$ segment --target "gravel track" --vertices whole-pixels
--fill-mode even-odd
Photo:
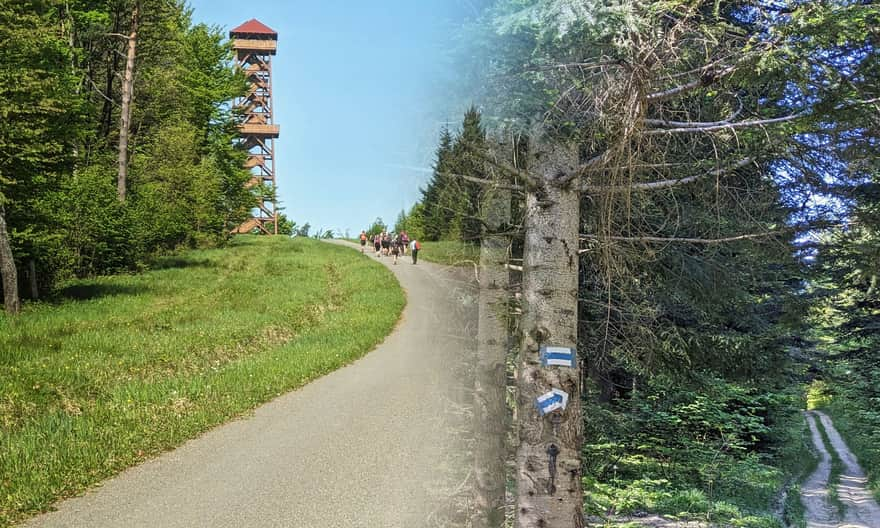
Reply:
[[[260,407],[250,416],[215,429],[169,453],[120,474],[84,496],[57,503],[57,511],[34,518],[25,526],[110,528],[125,527],[190,527],[415,528],[452,525],[456,516],[456,494],[465,489],[466,459],[460,433],[466,426],[466,399],[472,384],[463,367],[472,357],[475,314],[471,285],[447,269],[424,262],[414,266],[405,258],[395,267],[383,258],[407,292],[408,303],[398,328],[379,347],[359,361]]]
[[[880,508],[868,488],[865,473],[828,416],[820,411],[810,411],[805,414],[811,433],[812,441],[821,458],[819,466],[803,485],[801,499],[806,509],[807,528],[880,528]],[[837,509],[828,502],[829,481],[831,457],[819,431],[816,419],[820,421],[831,443],[831,447],[837,454],[843,464],[843,468],[837,490],[840,501],[843,505],[842,519]]]

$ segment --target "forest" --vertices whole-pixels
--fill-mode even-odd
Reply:
[[[573,455],[582,461],[586,514],[597,516],[694,512],[706,519],[743,526],[776,526],[774,516],[795,527],[804,522],[797,485],[816,465],[801,412],[805,407],[828,410],[865,466],[875,495],[880,491],[877,327],[880,305],[878,294],[878,164],[880,8],[868,1],[775,2],[737,1],[579,2],[548,0],[494,2],[469,30],[482,59],[471,66],[485,88],[456,129],[441,131],[432,177],[422,189],[422,200],[398,217],[397,227],[425,240],[457,240],[465,244],[501,243],[495,262],[510,271],[502,302],[515,343],[506,353],[509,371],[528,370],[529,302],[529,240],[543,211],[570,205],[557,218],[577,213],[578,221],[562,234],[559,221],[540,234],[567,239],[575,250],[535,252],[534,269],[552,267],[546,259],[578,258],[576,347],[583,364],[582,424],[572,425]],[[515,516],[519,526],[542,525],[530,511],[553,508],[520,491]],[[520,422],[517,458],[529,439]],[[575,500],[565,515],[581,510]],[[530,474],[539,483],[546,470]]]
[[[4,51],[0,60],[0,103],[3,117],[0,131],[0,253],[6,310],[13,313],[19,310],[19,298],[36,299],[51,293],[56,285],[67,279],[143,270],[155,256],[180,248],[223,244],[231,227],[247,217],[259,189],[246,189],[249,174],[243,167],[244,153],[234,148],[235,116],[229,102],[246,90],[245,78],[232,66],[230,45],[221,29],[194,23],[185,2],[152,0],[7,0],[0,3],[0,40]]]

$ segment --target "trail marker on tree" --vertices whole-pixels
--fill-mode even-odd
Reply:
[[[572,368],[577,368],[577,360],[576,362],[577,353],[576,349],[568,347],[541,346],[541,362],[542,366],[556,366]]]
[[[549,392],[541,396],[536,399],[536,406],[540,415],[543,416],[557,410],[565,410],[568,404],[569,394],[559,389],[554,388]]]

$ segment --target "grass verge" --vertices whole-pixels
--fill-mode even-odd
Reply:
[[[422,248],[419,254],[419,259],[434,263],[453,266],[468,265],[473,265],[479,263],[480,253],[480,249],[479,244],[471,244],[458,241],[437,241],[435,242],[422,242]]]
[[[801,500],[801,484],[817,469],[820,458],[813,444],[806,418],[799,413],[792,416],[785,427],[786,432],[785,436],[786,440],[778,458],[780,467],[789,477],[782,491],[784,499],[780,505],[781,516],[786,526],[790,528],[806,528],[805,508]]]
[[[834,506],[839,516],[843,518],[845,511],[845,506],[839,497],[839,491],[840,479],[843,469],[843,464],[829,437],[826,429],[820,418],[816,415],[815,419],[819,433],[831,460],[830,472],[828,482],[828,497],[830,504]]]
[[[193,252],[160,261],[155,270],[142,275],[103,278],[69,284],[53,303],[29,306],[19,318],[0,318],[0,480],[0,527],[46,509],[57,499],[78,494],[93,484],[171,448],[362,356],[385,338],[397,322],[406,300],[389,270],[345,248],[306,239],[240,237],[227,249]],[[362,287],[375,282],[394,286],[377,290]]]

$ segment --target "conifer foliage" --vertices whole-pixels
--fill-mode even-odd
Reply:
[[[477,155],[485,149],[487,140],[480,113],[474,106],[465,113],[460,132],[455,135],[447,128],[442,129],[432,177],[422,191],[422,200],[398,220],[399,225],[411,225],[424,232],[414,232],[425,240],[459,240],[467,242],[478,242],[482,229],[480,208],[482,189],[480,185],[461,176],[483,178],[485,173],[484,160]]]
[[[232,63],[230,47],[220,29],[192,23],[186,3],[180,0],[0,0],[0,169],[0,206],[7,229],[0,232],[0,248],[6,248],[1,257],[7,309],[16,311],[15,289],[32,298],[49,292],[59,279],[140,269],[153,255],[182,246],[223,243],[231,226],[245,217],[253,198],[244,185],[249,175],[242,168],[244,155],[233,147],[235,117],[226,103],[247,87]]]

